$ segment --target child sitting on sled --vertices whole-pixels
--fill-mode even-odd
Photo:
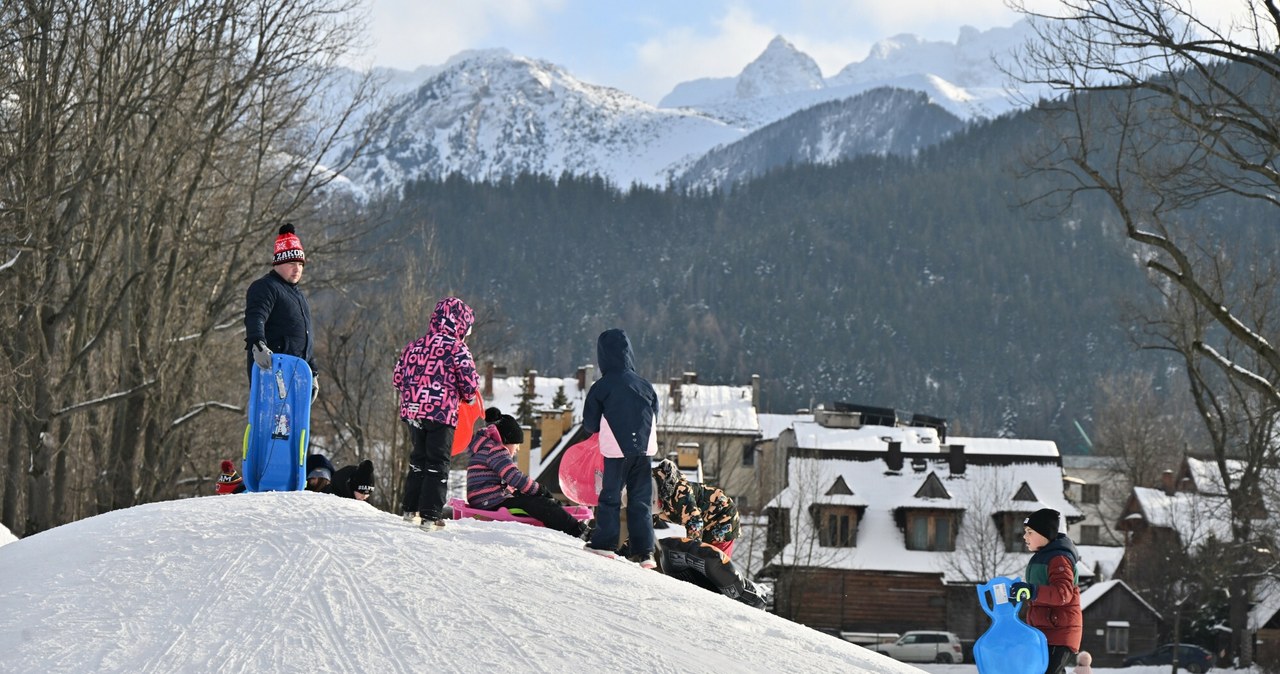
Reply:
[[[521,510],[547,527],[581,538],[589,532],[588,526],[578,520],[557,502],[546,488],[520,471],[513,459],[523,440],[523,429],[513,417],[503,414],[496,421],[477,432],[469,447],[470,457],[467,468],[467,500],[470,507],[494,511],[502,508]]]

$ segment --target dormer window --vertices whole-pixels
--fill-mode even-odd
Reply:
[[[906,513],[905,521],[906,527],[905,536],[907,549],[926,551],[954,551],[958,516],[952,511],[913,510]]]
[[[856,540],[857,528],[860,517],[859,507],[845,506],[814,504],[811,508],[815,526],[818,531],[818,542],[821,547],[856,547]]]

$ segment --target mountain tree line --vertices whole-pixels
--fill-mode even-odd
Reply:
[[[567,372],[594,359],[594,336],[605,327],[627,328],[644,374],[660,379],[694,369],[707,381],[746,382],[752,373],[762,374],[766,410],[780,413],[841,399],[948,417],[960,433],[1056,439],[1069,451],[1083,444],[1073,422],[1088,424],[1098,376],[1139,368],[1160,372],[1165,360],[1136,351],[1125,308],[1149,293],[1115,218],[1097,201],[1083,203],[1060,217],[1044,218],[1021,204],[1052,184],[1047,176],[1027,174],[1022,153],[1043,127],[1028,113],[981,124],[916,157],[862,157],[830,166],[789,166],[727,192],[618,188],[596,178],[523,175],[499,184],[476,184],[455,177],[414,182],[404,188],[399,231],[408,243],[429,235],[472,302],[500,304],[530,365],[544,372]]]

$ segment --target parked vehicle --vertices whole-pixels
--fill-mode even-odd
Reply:
[[[893,643],[878,645],[873,650],[905,662],[964,663],[963,650],[960,640],[954,633],[939,631],[908,631]]]
[[[1188,644],[1176,644],[1179,668],[1185,670],[1191,674],[1201,674],[1212,668],[1216,662],[1214,654],[1199,646]],[[1124,658],[1123,666],[1142,665],[1172,665],[1175,644],[1163,644],[1152,652],[1134,655]]]

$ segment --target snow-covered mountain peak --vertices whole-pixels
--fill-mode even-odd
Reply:
[[[737,79],[735,94],[738,99],[753,99],[823,88],[825,84],[819,67],[814,59],[797,48],[781,36],[776,36],[769,44],[761,55],[745,67]]]
[[[934,75],[960,87],[995,87],[1004,85],[1004,76],[996,62],[1005,61],[1032,35],[1029,22],[1023,20],[1012,26],[981,31],[971,26],[961,28],[956,42],[930,41],[913,34],[902,34],[877,42],[863,61],[849,64],[827,82],[833,86],[879,82],[914,75]]]

